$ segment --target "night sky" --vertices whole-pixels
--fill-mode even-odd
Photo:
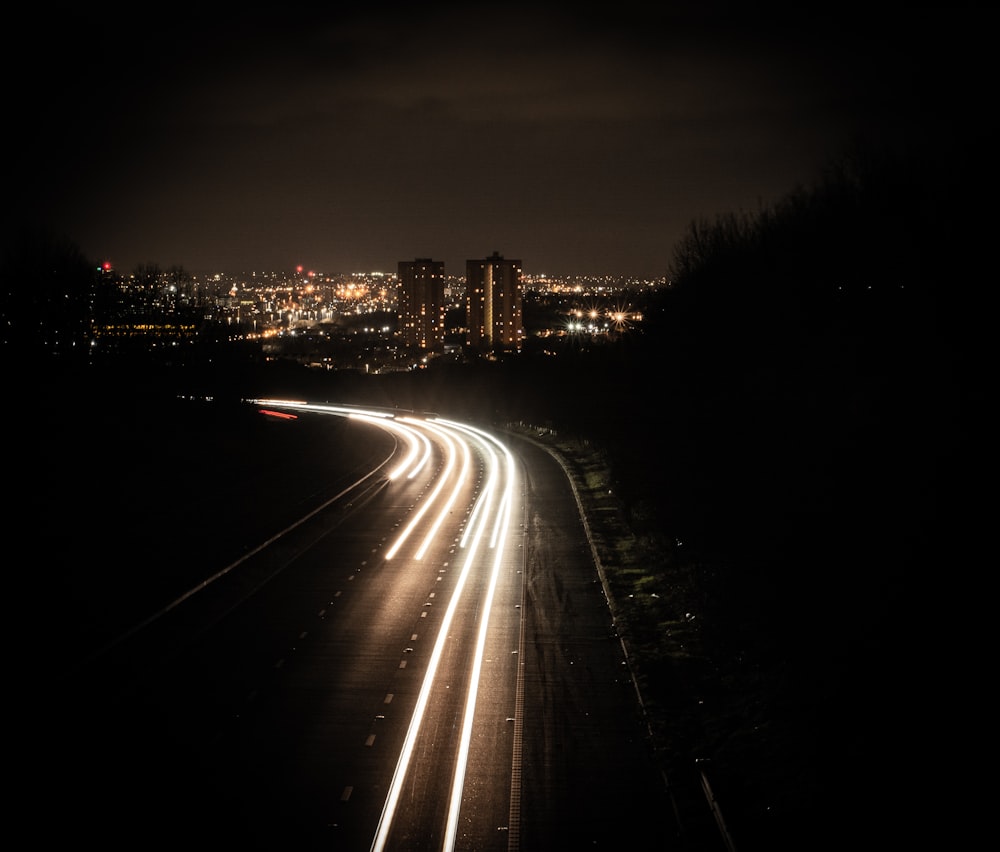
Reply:
[[[354,12],[254,6],[229,20],[207,19],[198,7],[126,18],[94,8],[56,12],[20,27],[21,51],[5,51],[11,174],[4,194],[9,218],[40,222],[75,241],[87,257],[127,271],[139,264],[179,265],[194,273],[292,270],[298,263],[318,272],[395,271],[397,261],[427,256],[445,262],[447,273],[463,275],[465,260],[499,253],[522,260],[525,274],[666,276],[676,242],[694,221],[733,211],[753,211],[816,179],[821,167],[861,136],[889,146],[973,132],[990,103],[981,96],[988,29],[978,12],[949,3],[947,21],[939,10],[875,4],[768,11],[767,5],[708,3],[625,4],[591,9],[540,4],[368,5]]]

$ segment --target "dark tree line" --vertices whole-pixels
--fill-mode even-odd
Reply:
[[[43,228],[25,227],[5,235],[0,254],[0,332],[4,351],[8,359],[85,360],[90,327],[93,268],[77,245],[67,237],[56,235]]]

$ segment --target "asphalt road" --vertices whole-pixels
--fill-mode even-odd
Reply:
[[[295,526],[226,573],[73,673],[54,677],[46,696],[46,738],[39,752],[59,825],[110,850],[215,842],[234,848],[367,850],[373,847],[403,750],[413,755],[397,788],[398,808],[384,839],[385,849],[533,850],[598,848],[677,849],[669,797],[651,758],[641,711],[569,483],[555,459],[528,441],[502,436],[512,451],[515,498],[506,526],[510,536],[498,559],[484,544],[474,560],[462,533],[476,523],[472,510],[490,478],[481,452],[427,553],[415,559],[415,538],[389,560],[386,552],[447,475],[443,443],[419,477],[388,482],[383,475],[405,451],[403,443],[376,476],[354,471],[358,489],[316,493],[326,507]],[[462,736],[468,737],[460,809],[449,839],[447,817]],[[387,459],[385,441],[364,449],[369,471]],[[479,684],[474,713],[469,717],[469,681]],[[421,705],[427,709],[415,734],[412,719]]]
[[[528,512],[526,531],[526,577],[523,663],[525,675],[523,775],[521,817],[521,850],[596,849],[677,850],[677,825],[664,781],[652,761],[641,708],[568,479],[550,454],[521,439],[513,443],[522,461]]]

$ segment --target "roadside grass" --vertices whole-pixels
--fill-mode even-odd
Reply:
[[[637,534],[629,526],[627,512],[610,487],[610,466],[601,451],[591,443],[550,435],[540,441],[556,454],[573,477],[603,576],[616,629],[638,689],[654,755],[670,787],[696,811],[709,808],[699,784],[700,772],[711,772],[715,802],[747,836],[758,830],[750,824],[777,802],[807,795],[788,782],[804,760],[786,726],[774,720],[774,697],[782,693],[781,670],[741,652],[741,630],[747,626],[728,623],[725,607],[716,600],[718,568],[652,533]]]
[[[610,464],[600,449],[590,442],[531,432],[531,436],[556,454],[573,477],[600,565],[616,630],[625,648],[632,673],[638,686],[656,752],[673,763],[693,761],[698,744],[690,743],[692,726],[699,717],[699,691],[711,658],[705,647],[702,623],[695,603],[700,597],[698,570],[651,535],[637,536],[628,525],[625,509],[611,489]]]

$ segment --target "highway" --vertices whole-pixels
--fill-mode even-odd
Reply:
[[[383,850],[538,850],[556,848],[679,849],[664,783],[651,761],[637,697],[566,477],[551,456],[529,442],[438,417],[278,400],[256,400],[276,416],[349,418],[391,435],[393,452],[330,499],[155,613],[93,661],[66,690],[67,711],[58,749],[63,818],[107,849],[215,841],[229,848]]]

